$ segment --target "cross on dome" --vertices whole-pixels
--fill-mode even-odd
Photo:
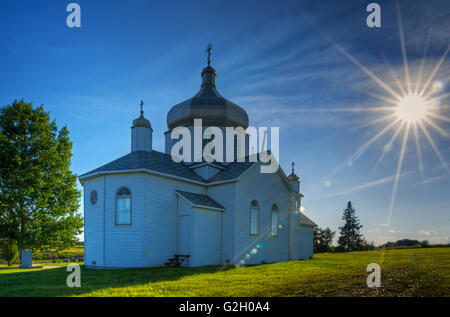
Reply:
[[[212,48],[213,48],[211,43],[210,42],[207,46],[206,52],[208,55],[207,59],[208,65],[209,67],[210,65],[211,60],[210,60]]]

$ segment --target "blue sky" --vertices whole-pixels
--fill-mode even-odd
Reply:
[[[403,238],[426,239],[433,242],[450,242],[450,177],[424,135],[420,135],[424,174],[420,172],[414,138],[408,139],[391,222],[387,221],[403,133],[397,138],[376,170],[371,172],[393,133],[393,129],[347,163],[348,157],[386,126],[386,122],[360,127],[379,118],[380,112],[339,112],[335,109],[383,106],[382,102],[371,94],[386,94],[383,89],[332,44],[330,40],[347,52],[384,82],[398,90],[392,72],[405,84],[405,75],[395,1],[380,1],[382,28],[368,28],[365,23],[367,1],[87,1],[77,1],[81,7],[81,28],[68,28],[65,23],[68,13],[64,10],[71,1],[10,1],[0,0],[0,106],[21,98],[45,107],[60,127],[67,125],[74,143],[72,169],[79,175],[128,153],[130,149],[130,124],[137,117],[141,98],[145,101],[145,115],[152,121],[154,148],[163,152],[167,112],[174,105],[194,95],[199,90],[201,69],[205,66],[205,45],[211,42],[214,46],[212,64],[218,73],[217,88],[222,95],[246,109],[252,126],[280,126],[280,161],[285,171],[290,171],[290,161],[296,161],[296,169],[300,175],[305,213],[321,226],[338,229],[343,208],[348,200],[352,201],[362,222],[364,235],[377,243]],[[399,1],[408,63],[411,76],[415,81],[424,55],[423,82],[432,71],[450,43],[450,3],[446,1],[409,1]],[[431,82],[437,82],[440,94],[449,93],[450,65],[447,56]],[[444,161],[450,164],[450,141],[430,126],[429,132]],[[439,114],[449,116],[448,98],[440,101]],[[434,120],[445,131],[449,131],[450,124],[442,120]],[[344,167],[329,175],[344,162]]]

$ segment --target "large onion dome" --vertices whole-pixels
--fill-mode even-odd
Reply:
[[[167,116],[167,123],[169,131],[178,126],[186,126],[193,125],[194,119],[202,119],[202,125],[207,126],[227,126],[234,127],[241,126],[247,129],[249,121],[246,111],[239,106],[222,97],[216,89],[215,82],[216,74],[215,69],[208,65],[201,73],[202,83],[200,91],[193,97],[172,107]]]

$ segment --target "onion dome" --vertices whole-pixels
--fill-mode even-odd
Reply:
[[[152,129],[151,126],[151,124],[149,120],[145,118],[143,114],[144,112],[142,108],[143,108],[143,102],[142,100],[140,106],[141,106],[140,115],[140,116],[134,120],[133,119],[133,123],[132,128],[139,127],[146,127],[150,129]]]
[[[288,180],[292,182],[299,182],[299,176],[295,174],[294,169],[295,163],[293,162],[291,163],[292,167],[292,171],[290,175],[288,176]]]
[[[222,126],[235,127],[242,126],[244,129],[248,127],[249,121],[246,111],[239,106],[222,97],[216,89],[215,81],[216,75],[215,69],[208,65],[201,73],[202,82],[200,91],[193,97],[172,107],[167,116],[167,121],[168,129],[171,130],[178,126],[186,126],[193,125],[194,119],[202,119],[202,125],[207,126]]]

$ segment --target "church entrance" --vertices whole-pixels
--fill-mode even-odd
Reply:
[[[191,242],[191,216],[189,215],[184,215],[179,217],[179,238],[178,245],[179,247],[178,254],[185,255],[192,255],[191,248],[192,243]]]

